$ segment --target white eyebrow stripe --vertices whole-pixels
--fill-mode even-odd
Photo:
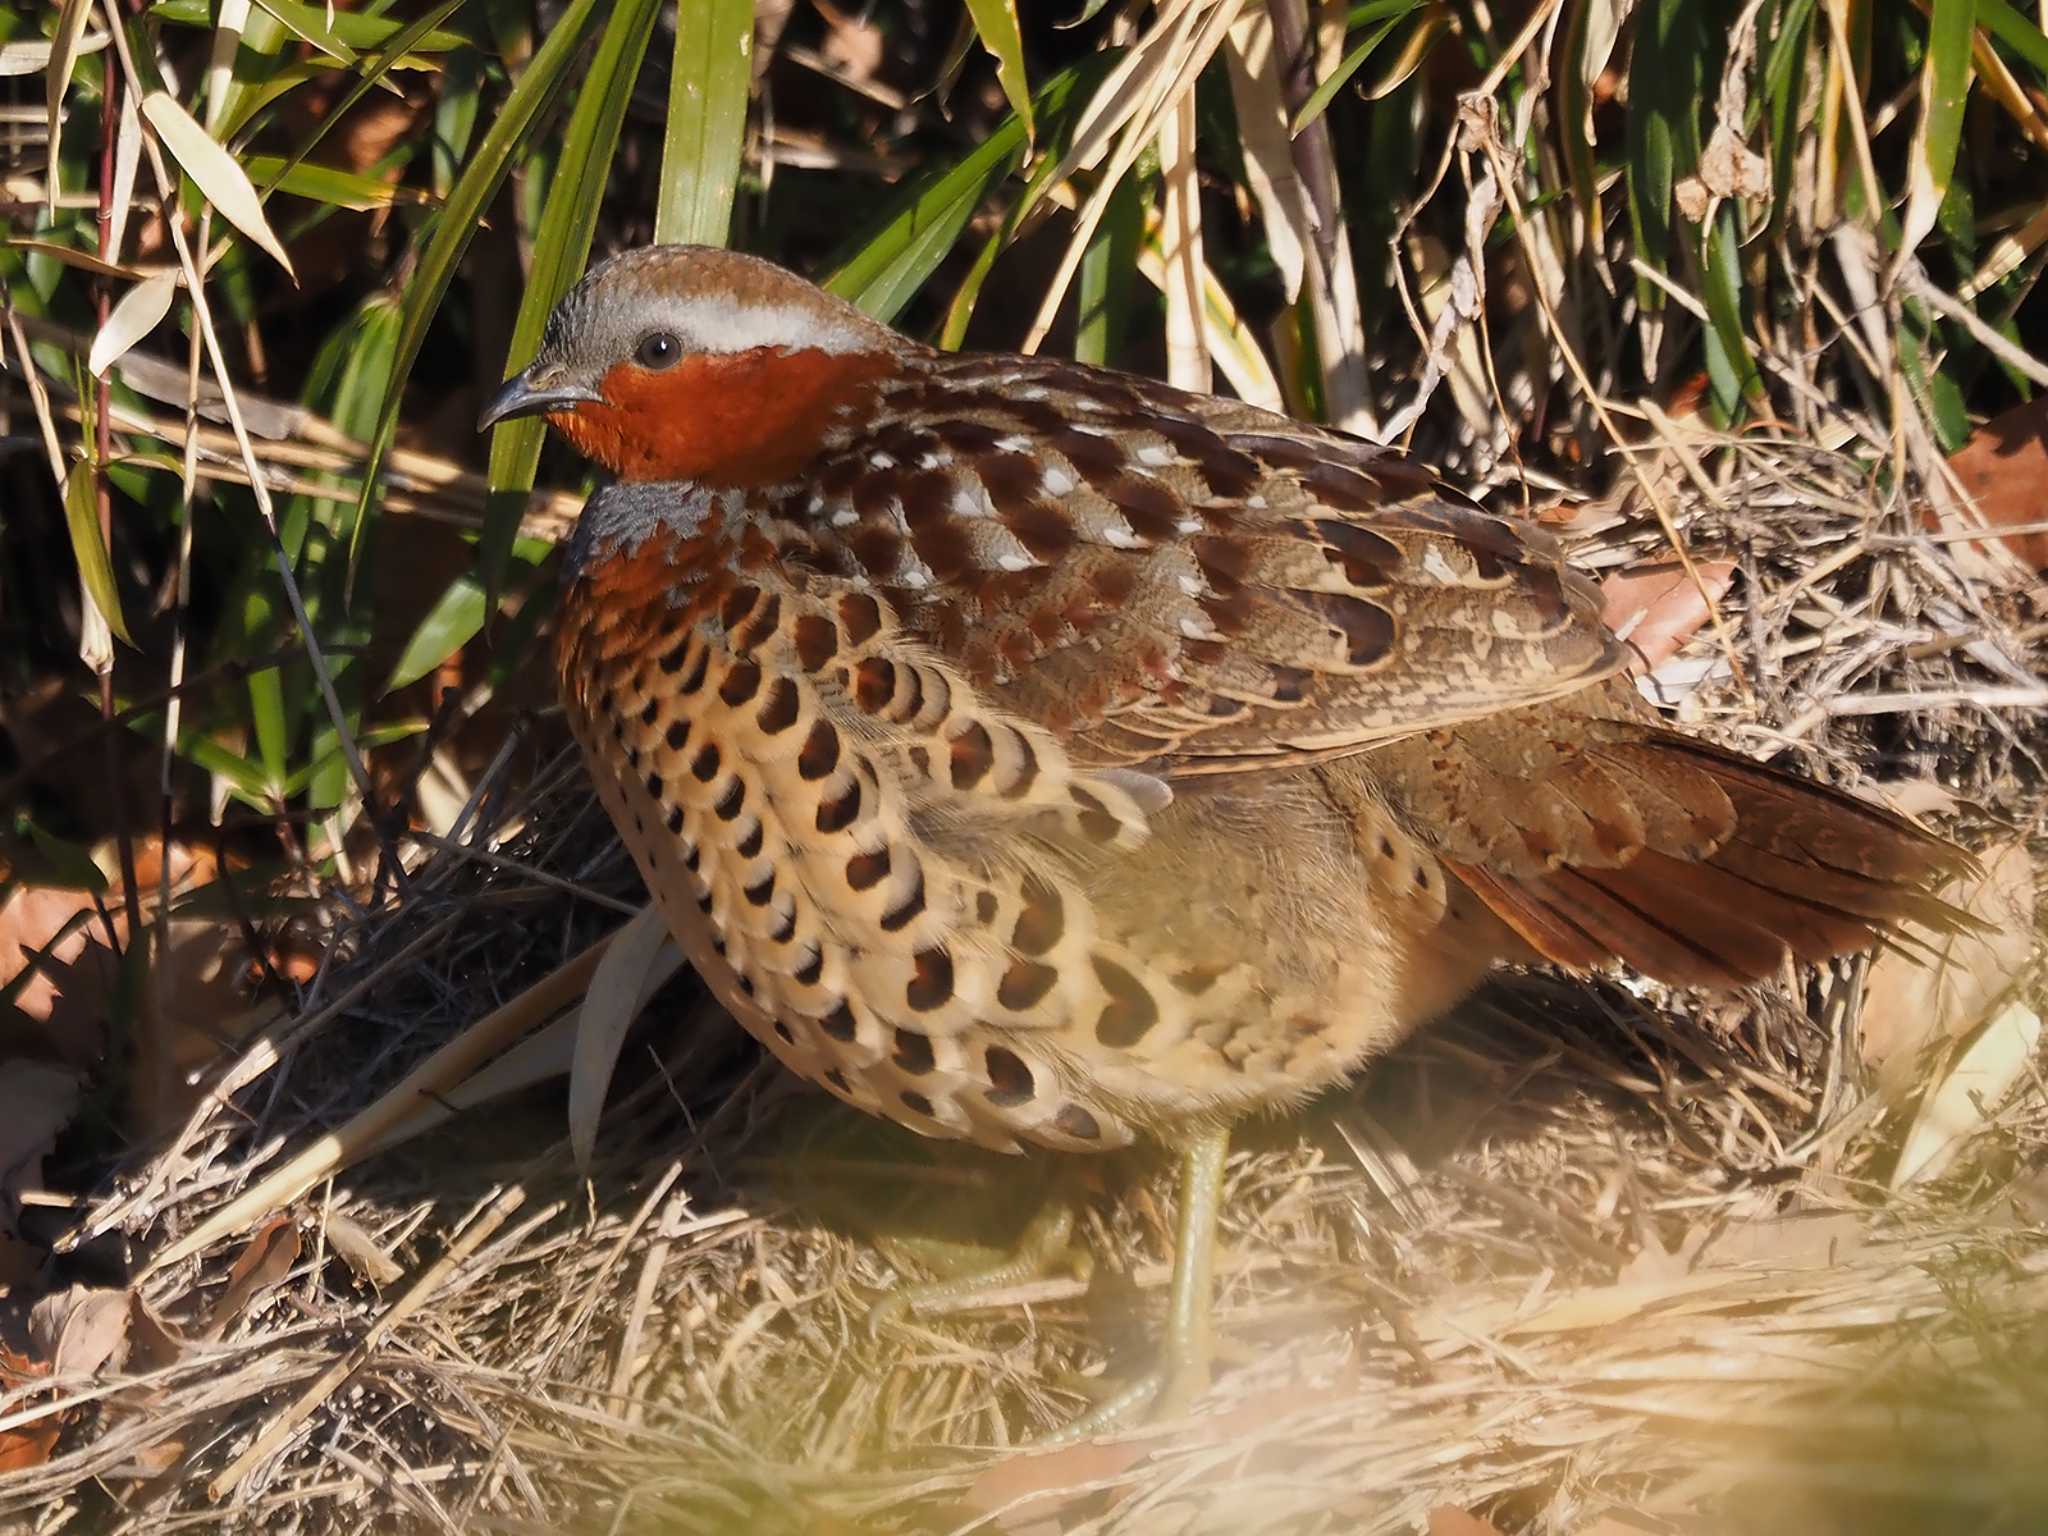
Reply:
[[[727,294],[695,293],[665,297],[660,307],[658,323],[675,330],[688,348],[708,353],[735,353],[766,347],[794,350],[814,349],[832,354],[848,354],[872,349],[872,339],[840,321],[807,307],[793,304],[739,303]]]

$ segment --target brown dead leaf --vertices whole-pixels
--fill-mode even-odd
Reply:
[[[1898,1096],[1912,1087],[1925,1048],[1958,1039],[1977,1028],[2026,963],[2034,946],[2034,864],[2026,845],[2018,839],[1989,848],[1980,855],[1982,877],[1966,877],[1942,891],[1943,898],[1982,921],[1985,932],[1943,936],[1910,930],[1932,953],[1932,959],[1906,947],[1889,948],[1873,962],[1866,983],[1860,1022],[1862,1054],[1887,1095]]]
[[[57,1416],[53,1415],[0,1432],[0,1474],[33,1468],[47,1461],[55,1446],[61,1430]],[[49,1373],[47,1363],[19,1353],[0,1343],[0,1392],[12,1392]]]
[[[1683,566],[1674,561],[1632,565],[1608,575],[1602,582],[1603,617],[1607,625],[1642,654],[1636,669],[1649,670],[1676,653],[1710,620],[1709,607]],[[1708,593],[1718,602],[1732,583],[1735,565],[1726,561],[1695,561],[1695,566]]]
[[[396,1282],[405,1272],[361,1225],[341,1212],[328,1212],[325,1225],[328,1244],[358,1277],[377,1289]]]
[[[1946,531],[1978,527],[2022,527],[2048,521],[2048,506],[2041,493],[2048,480],[2048,395],[2043,395],[1987,421],[1949,461],[1959,481],[1976,503],[1976,518],[1961,509],[1927,514],[1928,525]],[[1964,541],[1955,546],[1957,553],[1967,551],[1997,565],[2008,559],[2033,573],[2048,570],[2048,531],[2035,531],[1982,541]]]
[[[263,1292],[281,1283],[298,1259],[302,1245],[296,1222],[288,1212],[277,1212],[249,1240],[231,1268],[228,1283],[201,1332],[202,1338],[215,1339]]]
[[[127,1293],[122,1290],[73,1286],[67,1290],[44,1297],[31,1309],[27,1325],[32,1356],[47,1362],[51,1375],[96,1375],[104,1368],[118,1369],[127,1354],[129,1314]]]
[[[181,1335],[154,1312],[137,1292],[131,1292],[129,1333],[134,1368],[138,1371],[148,1371],[172,1364],[183,1356],[186,1345]]]

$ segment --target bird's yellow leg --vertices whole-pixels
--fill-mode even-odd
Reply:
[[[1077,1442],[1139,1418],[1170,1418],[1182,1414],[1209,1385],[1213,1345],[1211,1322],[1215,1238],[1229,1141],[1227,1127],[1196,1134],[1182,1149],[1175,1251],[1164,1336],[1156,1363],[1144,1376],[1040,1442],[1048,1447]]]
[[[913,1311],[941,1303],[958,1302],[1059,1273],[1072,1273],[1085,1280],[1092,1269],[1092,1257],[1073,1241],[1078,1203],[1070,1181],[1057,1173],[1042,1202],[1007,1251],[984,1245],[940,1239],[898,1238],[889,1240],[886,1247],[909,1252],[922,1264],[939,1272],[939,1279],[899,1286],[869,1309],[868,1324],[871,1332],[907,1320]]]

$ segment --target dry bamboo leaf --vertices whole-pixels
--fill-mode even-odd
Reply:
[[[2000,1012],[1959,1057],[1950,1073],[1924,1097],[1903,1145],[1891,1182],[1892,1189],[1937,1177],[1948,1168],[1967,1142],[1986,1127],[2016,1085],[2024,1079],[2040,1045],[2041,1019],[2033,1010],[2016,1001]]]
[[[169,311],[179,287],[180,277],[176,271],[167,271],[150,277],[132,286],[115,306],[94,339],[88,360],[88,369],[96,377],[101,376],[155,328]]]
[[[653,905],[643,908],[618,932],[594,972],[577,1017],[568,1110],[572,1146],[579,1169],[589,1167],[607,1088],[624,1037],[649,996],[679,968],[683,959],[670,942],[667,926]]]
[[[292,276],[292,265],[268,222],[259,197],[242,166],[172,97],[161,90],[150,92],[142,102],[141,113],[155,131],[164,146],[221,215],[275,259]]]
[[[1982,921],[1986,931],[1947,936],[1913,933],[1934,955],[1926,960],[1906,946],[1888,949],[1871,964],[1860,1019],[1861,1048],[1865,1063],[1876,1070],[1884,1092],[1897,1096],[1912,1086],[1923,1051],[1931,1044],[1957,1039],[1975,1029],[2027,962],[2034,944],[2034,863],[2023,841],[2016,839],[1981,852],[1982,877],[1966,877],[1943,892],[1944,898]]]
[[[1174,386],[1202,394],[1210,391],[1213,374],[1202,321],[1203,301],[1200,203],[1195,158],[1196,117],[1194,92],[1186,91],[1170,106],[1162,118],[1158,138],[1161,166],[1161,225],[1166,281],[1165,287],[1167,378]]]
[[[1294,162],[1286,106],[1273,44],[1271,18],[1264,6],[1238,16],[1227,35],[1226,64],[1250,189],[1259,208],[1269,251],[1279,270],[1288,304],[1297,301],[1303,280],[1306,247],[1312,236],[1313,214]]]

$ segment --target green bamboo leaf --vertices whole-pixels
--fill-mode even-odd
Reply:
[[[1380,22],[1363,39],[1346,51],[1329,77],[1318,84],[1296,114],[1289,131],[1297,137],[1322,115],[1337,93],[1404,17],[1420,7],[1424,0],[1374,0],[1376,2],[1358,7],[1350,14],[1348,25],[1355,26],[1374,21]]]
[[[1807,78],[1807,51],[1815,16],[1815,0],[1789,0],[1784,8],[1764,70],[1764,95],[1771,165],[1771,224],[1775,228],[1781,224],[1794,184],[1793,158],[1799,142],[1802,101]]]
[[[1015,0],[966,0],[966,6],[983,46],[996,61],[999,82],[1021,124],[1027,146],[1035,142],[1036,132],[1031,91],[1026,73],[1020,27]]]
[[[1707,368],[1716,403],[1727,418],[1734,419],[1745,397],[1761,394],[1761,381],[1744,332],[1741,311],[1740,260],[1734,204],[1726,199],[1718,207],[1705,254],[1705,294],[1710,320],[1705,340]]]
[[[1928,50],[1921,77],[1921,113],[1909,157],[1907,205],[1901,219],[1901,252],[1913,251],[1934,227],[1953,172],[1971,80],[1976,0],[1932,0]]]
[[[408,29],[404,22],[357,11],[337,10],[330,13],[326,8],[290,0],[266,0],[261,7],[299,35],[317,34],[359,51],[384,47],[393,36]],[[212,0],[159,0],[149,12],[167,23],[211,29],[216,24]],[[411,53],[445,52],[455,48],[472,46],[472,38],[438,28],[427,31],[408,46]]]
[[[1053,177],[1071,148],[1074,131],[1078,128],[1082,108],[1091,97],[1093,88],[1076,91],[1071,83],[1056,91],[1051,87],[1065,77],[1057,77],[1044,92],[1039,117],[1048,130],[1036,165],[1024,189],[1008,211],[999,227],[987,240],[953,298],[942,326],[938,344],[945,349],[957,349],[962,343],[983,286],[1000,253],[1009,246],[1026,219],[1053,184]]]
[[[1141,195],[1139,177],[1129,175],[1118,186],[1083,258],[1077,278],[1076,360],[1098,366],[1109,366],[1117,355],[1127,331],[1146,201]]]
[[[1022,120],[1013,112],[976,148],[949,167],[937,167],[897,195],[868,230],[847,245],[822,285],[883,321],[892,320],[951,249],[961,230],[991,189],[1022,165],[1026,152]],[[1046,81],[1039,92],[1035,110],[1041,119],[1063,110],[1071,98],[1077,111],[1119,56],[1106,51]]]
[[[367,212],[397,202],[427,202],[427,194],[417,189],[335,167],[286,161],[279,156],[247,155],[242,161],[252,181],[263,183],[262,195],[278,191],[326,205]]]
[[[50,832],[24,813],[16,813],[15,836],[26,836],[33,858],[11,857],[15,878],[31,880],[36,884],[101,893],[108,888],[107,878],[85,846]]]
[[[401,66],[415,48],[466,1],[443,0],[414,21],[399,29],[363,67],[357,81],[320,119],[289,160],[283,161],[274,173],[266,176],[251,169],[252,179],[262,182],[261,195],[266,198],[306,159],[333,125],[345,119],[347,113],[364,95],[378,86],[389,72]]]
[[[358,57],[356,51],[326,24],[332,12],[323,13],[313,8],[280,3],[276,0],[252,0],[256,7],[268,13],[288,32],[345,67],[355,67]],[[311,17],[302,13],[311,10]]]
[[[377,503],[383,462],[391,447],[407,383],[426,334],[483,213],[525,145],[572,76],[574,64],[600,14],[600,0],[571,0],[523,71],[475,155],[454,186],[419,259],[402,304],[398,342],[376,433],[370,440],[350,543],[349,570],[352,587],[363,536]]]
[[[135,645],[125,624],[108,549],[99,524],[93,465],[83,460],[74,463],[67,475],[63,491],[67,525],[85,593],[106,620],[110,632],[129,645]]]
[[[752,77],[753,0],[700,0],[678,9],[659,194],[654,229],[656,243],[727,244],[740,167]]]
[[[2010,48],[2038,70],[2048,75],[2048,34],[2040,25],[2021,14],[2003,0],[1976,0],[1976,18],[1995,39]]]
[[[555,176],[536,232],[526,286],[511,334],[508,367],[524,366],[536,350],[549,312],[586,267],[607,180],[602,173]],[[613,159],[633,83],[641,67],[659,10],[659,0],[620,0],[609,18],[582,84],[561,151],[561,163],[570,167],[608,166]],[[489,495],[478,553],[478,566],[488,603],[498,591],[538,465],[546,423],[533,417],[500,424],[493,432],[488,467]]]
[[[441,665],[480,631],[488,613],[484,586],[475,574],[466,572],[454,578],[409,637],[384,687],[386,694],[409,685]]]
[[[345,784],[345,760],[331,728],[325,734],[323,746],[310,761],[286,777],[278,789],[280,798],[288,800],[301,793],[318,777],[340,774]],[[422,719],[410,719],[373,729],[356,731],[354,735],[357,748],[362,752],[420,735],[428,728],[429,722]]]

